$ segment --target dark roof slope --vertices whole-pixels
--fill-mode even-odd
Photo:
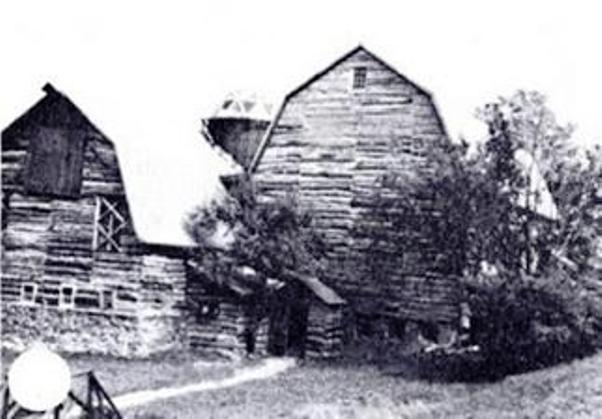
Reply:
[[[28,110],[9,125],[3,132],[8,133],[24,129],[29,126],[41,126],[55,128],[61,127],[81,130],[85,130],[99,134],[99,139],[110,142],[76,105],[65,95],[53,87],[50,83],[46,83],[42,90],[47,94],[37,102]]]

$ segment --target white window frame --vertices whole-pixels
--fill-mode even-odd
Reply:
[[[35,304],[38,291],[38,284],[34,283],[29,282],[21,284],[20,293],[20,302],[24,304],[33,305]],[[25,296],[25,288],[29,286],[33,287],[32,288],[32,295],[31,299],[26,299]]]
[[[117,203],[111,202],[110,198],[100,196],[96,196],[96,205],[94,221],[93,251],[103,251],[121,253],[124,251],[122,244],[115,241],[115,235],[121,232],[128,227],[128,221],[126,216],[120,213],[117,209]],[[109,221],[108,226],[103,225],[103,220],[109,216]]]
[[[367,84],[368,68],[365,66],[358,66],[353,68],[352,78],[351,85],[353,91],[364,90]],[[355,83],[358,81],[362,82],[358,84]]]
[[[75,301],[76,287],[72,285],[61,285],[60,289],[59,298],[59,302],[58,306],[61,308],[74,308],[75,306]],[[68,303],[64,301],[64,297],[65,295],[64,290],[69,288],[70,290],[71,288],[71,299]]]
[[[116,294],[115,290],[114,290],[105,289],[100,291],[100,309],[103,310],[112,310],[115,308]],[[107,300],[106,296],[109,295],[110,297],[110,307],[107,307]]]

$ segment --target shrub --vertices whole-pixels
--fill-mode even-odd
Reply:
[[[543,276],[535,277],[501,270],[496,274],[487,276],[483,274],[464,278],[465,294],[473,312],[473,341],[481,347],[483,358],[483,372],[491,378],[497,378],[505,375],[539,368],[586,355],[594,351],[599,344],[597,336],[602,329],[602,318],[601,311],[591,291],[586,289],[581,280],[575,280],[559,268]]]

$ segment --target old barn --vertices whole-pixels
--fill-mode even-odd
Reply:
[[[191,246],[151,242],[141,239],[135,229],[115,146],[82,112],[67,96],[47,83],[44,97],[2,132],[2,238],[1,309],[3,346],[18,350],[38,339],[61,351],[109,354],[123,356],[144,356],[164,351],[188,349],[210,355],[237,357],[250,353],[290,353],[289,347],[314,357],[335,357],[340,349],[340,336],[328,326],[336,319],[344,302],[316,279],[299,278],[297,292],[304,295],[302,332],[287,323],[280,329],[276,317],[288,319],[290,306],[273,313],[257,311],[257,294],[246,285],[245,274],[236,275],[222,287],[217,287],[203,267],[193,263]],[[241,118],[230,119],[240,125]],[[224,255],[223,264],[231,264]]]
[[[416,198],[424,216],[419,219],[408,220],[405,226],[391,234],[392,226],[374,219],[374,198],[376,193],[391,194],[401,193],[399,189],[387,187],[384,179],[391,175],[401,175],[419,182],[434,173],[434,159],[429,158],[435,149],[449,141],[441,119],[429,93],[360,45],[335,61],[286,96],[249,166],[249,170],[261,199],[267,201],[292,195],[300,207],[312,213],[315,228],[322,233],[327,243],[331,269],[330,278],[324,279],[351,303],[359,317],[385,316],[394,322],[408,320],[441,324],[455,322],[457,315],[456,278],[441,264],[445,259],[423,227],[442,215],[428,190]],[[367,230],[370,235],[405,241],[408,249],[404,254],[391,254],[385,274],[377,278],[371,277],[364,263],[367,248],[372,244],[366,235]],[[387,243],[380,242],[383,252],[387,252]]]
[[[73,352],[102,352],[123,355],[143,355],[168,349],[175,344],[185,295],[186,267],[185,262],[186,248],[145,243],[136,236],[115,148],[112,142],[63,94],[48,83],[44,88],[45,96],[2,132],[2,336],[4,344],[21,347],[36,339],[42,339],[60,349]]]

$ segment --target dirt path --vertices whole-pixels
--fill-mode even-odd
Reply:
[[[188,394],[220,389],[235,386],[250,381],[267,379],[283,372],[295,365],[295,360],[291,358],[268,358],[259,364],[254,366],[246,367],[236,370],[232,376],[222,379],[202,381],[197,383],[181,386],[139,391],[129,393],[114,397],[113,401],[117,408],[121,411],[138,406],[170,398]],[[76,417],[82,412],[78,409],[72,409],[66,417]]]
[[[116,406],[121,410],[161,400],[186,394],[219,389],[238,385],[248,381],[266,379],[283,372],[295,364],[294,359],[282,358],[268,358],[260,364],[252,367],[242,368],[234,373],[233,376],[217,380],[210,380],[184,386],[134,392],[115,397],[113,400]]]

